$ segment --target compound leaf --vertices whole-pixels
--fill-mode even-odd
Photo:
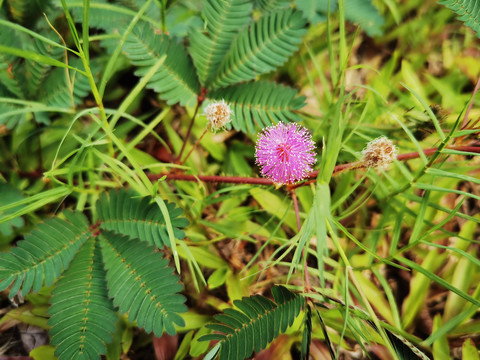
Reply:
[[[152,67],[156,65],[165,55],[166,57],[161,67],[149,81],[147,87],[152,89],[158,93],[161,99],[165,100],[169,104],[179,103],[183,105],[194,103],[199,93],[200,87],[192,62],[182,45],[176,42],[167,35],[159,32],[150,24],[145,22],[138,24],[129,35],[123,47],[125,54],[138,69],[135,74],[140,77],[146,75]]]
[[[12,285],[9,296],[13,297],[19,290],[25,296],[32,288],[35,293],[44,285],[50,286],[68,266],[78,250],[88,239],[92,237],[87,220],[81,213],[74,213],[67,211],[63,213],[67,219],[52,218],[41,224],[14,247],[7,253],[0,253],[0,291]]]
[[[103,229],[108,230],[142,240],[161,248],[166,244],[170,244],[165,221],[160,208],[147,197],[141,198],[134,196],[132,192],[128,192],[122,189],[118,191],[113,190],[108,193],[103,193],[97,203],[97,209],[99,217],[102,222],[100,226]],[[184,210],[175,207],[174,203],[166,203],[173,229],[175,237],[182,240],[186,235],[181,229],[188,225],[188,220],[180,216]]]
[[[113,298],[114,305],[119,307],[119,311],[123,314],[127,313],[130,321],[136,320],[139,327],[143,327],[148,334],[153,331],[156,336],[161,336],[164,330],[171,335],[175,334],[175,325],[184,326],[184,321],[178,314],[186,311],[185,298],[177,293],[184,288],[178,281],[179,277],[173,274],[173,269],[168,266],[168,261],[153,247],[144,242],[107,231],[103,231],[101,237],[102,252],[107,274],[107,280],[110,298]]]
[[[292,2],[291,0],[256,0],[256,7],[257,7],[263,11],[266,12],[272,11],[285,8],[290,7]]]
[[[242,360],[249,357],[253,351],[257,352],[264,348],[289,326],[291,326],[305,304],[305,300],[301,295],[293,293],[281,286],[274,286],[272,290],[274,302],[263,296],[255,295],[234,301],[234,305],[240,310],[226,309],[224,314],[214,316],[218,323],[207,324],[206,327],[222,333],[202,336],[199,341],[219,340],[219,359]]]
[[[190,52],[197,70],[201,84],[205,85],[208,79],[212,77],[216,72],[239,30],[245,27],[250,21],[250,16],[252,9],[252,2],[248,0],[207,0],[203,3],[202,12],[202,16],[204,19],[206,32],[194,31],[190,33]]]
[[[284,63],[297,49],[306,31],[306,22],[301,13],[290,9],[284,9],[264,16],[249,27],[241,31],[235,39],[228,53],[226,54],[221,66],[215,77],[208,86],[212,88],[224,87],[239,82],[253,79],[260,74],[268,73]]]
[[[0,206],[8,205],[24,199],[24,197],[19,190],[8,183],[0,183]],[[14,233],[13,229],[24,226],[24,221],[22,217],[18,217],[6,222],[0,223],[0,236],[3,235],[8,240]],[[9,213],[13,213],[21,208],[20,206],[4,212],[0,210],[0,217]],[[0,245],[6,244],[5,239],[0,240]]]
[[[374,36],[382,34],[382,27],[384,23],[384,20],[382,16],[379,12],[377,8],[373,5],[371,0],[345,0],[345,15],[346,19],[354,23],[358,23],[365,31],[369,36]]]
[[[25,91],[24,87],[25,83],[23,75],[23,69],[19,62],[18,58],[9,54],[0,52],[0,84],[16,97],[21,99],[25,98]],[[0,24],[0,45],[8,47],[17,47],[23,42],[20,40],[26,40],[19,35],[12,29],[4,25]]]
[[[32,26],[36,21],[47,9],[49,5],[50,0],[38,0],[34,1],[28,0],[6,0],[6,7],[9,11],[9,16],[16,22],[28,26]]]
[[[247,132],[255,132],[255,124],[262,128],[281,121],[287,122],[292,121],[298,121],[301,119],[294,111],[304,107],[305,99],[303,96],[298,96],[297,90],[270,82],[261,81],[257,82],[252,82],[236,85],[214,91],[208,94],[209,98],[218,100],[223,99],[232,107],[235,115],[232,120],[233,128]]]
[[[51,344],[56,346],[55,354],[61,360],[77,359],[81,358],[98,359],[106,353],[106,344],[111,341],[117,319],[112,303],[108,296],[105,270],[103,269],[101,253],[97,238],[90,238],[77,253],[69,268],[58,282],[52,293],[51,306],[48,311],[51,316],[48,323],[52,326],[50,330]]]
[[[464,22],[466,26],[470,27],[474,31],[475,31],[478,37],[480,37],[480,2],[475,0],[444,0],[438,2],[450,9],[458,15],[460,15],[458,19]]]

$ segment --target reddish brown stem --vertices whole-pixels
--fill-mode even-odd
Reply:
[[[268,185],[272,185],[274,184],[271,180],[263,178],[242,177],[234,176],[227,176],[205,175],[195,175],[172,173],[164,173],[162,174],[149,174],[148,176],[150,180],[156,180],[166,176],[168,180],[193,181],[199,181],[215,183],[232,183],[245,184]]]
[[[207,127],[202,134],[197,140],[192,148],[183,160],[184,161],[181,161],[180,165],[184,165],[184,164],[192,153],[196,148],[200,142],[207,132],[209,128],[210,127]]]
[[[215,183],[233,183],[242,184],[265,185],[277,185],[272,181],[265,178],[244,177],[232,176],[202,175],[193,175],[177,173],[164,173],[160,174],[149,174],[148,177],[151,180],[157,180],[165,176],[167,177],[167,180],[192,181],[199,181]],[[318,175],[318,171],[313,171],[306,177],[305,181],[296,184],[288,185],[287,188],[289,191],[315,182]],[[341,164],[334,167],[333,175],[336,176],[345,171],[364,167],[357,162],[353,163]],[[448,149],[474,153],[480,153],[480,146],[451,146],[446,148]],[[27,172],[20,171],[16,173],[21,177],[37,179],[42,177],[43,173],[37,171]],[[413,152],[398,155],[396,160],[403,161],[418,158],[419,156],[419,152]],[[437,150],[437,148],[431,148],[423,151],[426,156],[434,154]]]
[[[186,134],[185,137],[182,147],[178,156],[177,161],[180,161],[181,158],[185,149],[186,144],[190,136],[193,126],[196,116],[201,105],[203,101],[202,99],[198,98],[197,104],[195,109]]]

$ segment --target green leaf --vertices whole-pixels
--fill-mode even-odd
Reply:
[[[110,33],[117,31],[122,31],[136,15],[138,9],[142,4],[134,9],[118,4],[109,3],[103,0],[95,0],[90,2],[90,27],[92,27],[106,30]],[[81,22],[83,18],[83,10],[84,2],[81,0],[76,1],[70,1],[68,5],[76,22]],[[155,20],[144,15],[141,20],[157,24]],[[159,9],[152,3],[149,9],[159,11]]]
[[[67,211],[63,213],[67,219],[66,221],[58,218],[52,218],[40,224],[8,253],[0,253],[0,291],[12,285],[9,295],[11,299],[20,289],[23,296],[31,290],[36,293],[43,285],[50,286],[68,266],[78,250],[88,239],[92,237],[87,220],[81,213],[74,213]]]
[[[114,231],[120,234],[127,235],[131,238],[136,238],[145,241],[162,249],[164,245],[170,245],[169,237],[167,232],[165,220],[160,209],[157,204],[153,203],[151,198],[147,197],[141,198],[134,196],[133,192],[128,192],[122,189],[118,191],[112,190],[108,193],[103,193],[100,197],[97,203],[97,210],[102,229]],[[183,239],[186,235],[181,229],[188,225],[188,220],[180,216],[184,210],[175,207],[174,203],[166,203],[172,225],[174,234],[177,239]]]
[[[106,280],[106,273],[102,265],[101,253],[96,238],[90,238],[81,248],[72,262],[69,268],[58,282],[56,287],[52,293],[51,307],[49,309],[50,318],[48,323],[52,326],[50,330],[51,344],[56,346],[55,354],[60,360],[83,358],[98,359],[106,353],[106,343],[110,342],[118,319],[108,295]]]
[[[280,219],[285,218],[285,224],[293,230],[297,229],[297,224],[295,214],[292,209],[289,209],[289,202],[283,200],[275,194],[267,190],[258,187],[250,190],[250,193],[257,202],[268,212]],[[288,214],[285,216],[286,212]]]
[[[219,71],[208,86],[214,88],[222,87],[234,84],[238,82],[254,79],[258,75],[272,71],[284,63],[297,49],[306,31],[305,27],[306,21],[300,12],[292,11],[291,9],[287,9],[268,14],[261,18],[248,28],[241,31],[234,41],[229,51],[225,56]]]
[[[312,333],[312,320],[311,309],[310,305],[307,304],[305,308],[305,314],[303,326],[304,326],[302,337],[301,356],[302,359],[309,359],[311,339]]]
[[[84,100],[82,99],[89,94],[91,90],[87,77],[70,70],[68,76],[65,69],[55,68],[50,72],[48,76],[43,82],[36,96],[43,103],[47,105],[56,106],[62,108],[74,108]],[[90,63],[94,76],[99,74],[100,67],[93,60]],[[72,65],[82,66],[79,59],[75,59],[71,61]]]
[[[164,331],[171,335],[175,335],[175,325],[184,326],[184,321],[178,314],[188,310],[184,304],[186,299],[178,293],[184,287],[178,282],[179,278],[168,265],[168,260],[162,258],[161,253],[157,252],[154,247],[135,239],[131,239],[105,230],[101,236],[102,253],[107,273],[107,280],[110,296],[113,300],[114,305],[119,307],[119,313],[127,314],[130,321],[137,321],[138,326],[144,328],[147,333],[153,332],[156,336],[160,337]]]
[[[190,33],[190,50],[201,84],[205,85],[208,80],[214,75],[231,45],[238,32],[248,24],[251,18],[252,2],[248,0],[207,0],[203,2],[202,13],[205,23],[205,34],[196,29]]]
[[[380,14],[378,10],[373,4],[371,0],[345,0],[345,15],[346,19],[354,23],[358,23],[363,30],[370,36],[381,35],[383,31],[381,28],[384,23],[384,19]]]
[[[48,65],[54,66],[62,68],[68,68],[83,73],[83,72],[78,69],[72,67],[62,62],[47,56],[39,54],[33,51],[29,51],[25,50],[15,47],[6,46],[0,44],[0,53],[4,53],[34,61]]]
[[[261,81],[256,82],[250,82],[216,90],[208,93],[208,98],[218,100],[224,99],[230,105],[233,110],[234,114],[232,122],[234,128],[246,132],[255,132],[256,126],[263,128],[281,121],[287,122],[292,121],[301,121],[300,116],[295,112],[305,105],[305,97],[299,96],[297,90],[271,82]]]
[[[399,261],[404,263],[409,266],[418,271],[413,277],[411,282],[409,295],[406,298],[402,307],[402,318],[404,327],[406,328],[410,327],[425,303],[425,301],[429,287],[431,278],[428,274],[435,276],[433,273],[441,266],[446,257],[444,254],[440,255],[435,249],[429,252],[420,266],[409,260],[405,263],[406,259],[398,257]]]
[[[25,98],[25,92],[23,86],[23,75],[20,69],[22,68],[19,64],[18,58],[6,52],[0,51],[0,82],[2,86],[17,98]],[[25,40],[11,28],[10,28],[0,23],[0,46],[4,46],[9,48],[22,43],[21,39]]]
[[[44,82],[53,67],[48,65],[30,60],[25,61],[25,73],[27,93],[30,99],[34,99],[38,98],[38,92],[44,89]],[[33,39],[31,47],[34,52],[59,60],[64,56],[64,50],[61,48],[45,42],[39,39]],[[63,78],[65,73],[63,68],[57,75]],[[78,80],[82,78],[86,80],[84,76],[80,76],[76,79]]]
[[[182,105],[190,105],[194,104],[199,93],[200,87],[193,65],[183,46],[172,39],[168,35],[160,33],[150,23],[139,23],[128,36],[123,48],[126,55],[138,69],[135,74],[140,77],[144,76],[150,69],[153,66],[165,56],[167,56],[161,68],[148,82],[147,87],[159,93],[161,99],[166,100],[168,104],[180,103]]]
[[[442,336],[435,341],[433,345],[433,355],[435,359],[452,359],[449,355],[449,344],[446,336]],[[433,325],[432,332],[436,332],[442,324],[442,316],[437,313],[433,319]]]
[[[292,292],[281,286],[274,286],[272,290],[274,301],[259,295],[245,297],[241,300],[235,300],[234,304],[237,309],[225,309],[224,314],[216,315],[217,323],[206,324],[206,327],[224,334],[210,334],[202,336],[199,341],[219,340],[219,359],[239,360],[247,358],[255,351],[257,352],[263,349],[281,333],[286,331],[287,327],[291,326],[305,304],[304,298],[300,295]]]
[[[463,355],[462,359],[475,360],[479,360],[480,358],[480,354],[479,356],[478,350],[475,345],[472,341],[471,339],[466,339],[462,347],[462,355]]]
[[[291,0],[256,0],[256,7],[257,7],[266,12],[277,10],[289,7],[291,4]]]
[[[38,18],[41,17],[44,12],[46,12],[50,2],[50,0],[37,0],[33,1],[29,0],[6,0],[6,6],[9,12],[9,14],[15,22],[25,25],[33,26]]]
[[[431,280],[442,286],[473,304],[480,307],[480,301],[476,299],[447,282],[437,275],[427,269],[425,269],[414,262],[408,259],[398,256],[395,258],[400,262],[401,262],[420,273]]]
[[[7,183],[0,183],[0,206],[6,205],[20,200],[24,199],[24,196],[18,190]],[[17,227],[21,227],[24,225],[24,221],[22,217],[17,217],[4,223],[0,224],[0,233],[6,237],[7,237],[13,234],[13,228]],[[19,208],[13,208],[5,213],[10,213],[19,210]],[[3,217],[4,213],[0,212],[0,216]],[[4,242],[0,241],[0,244]]]
[[[477,33],[477,37],[480,37],[480,3],[475,0],[445,0],[443,1],[439,1],[438,3],[445,6],[450,9],[458,15],[459,15],[458,19],[463,22],[475,32]]]
[[[325,21],[328,13],[329,1],[305,0],[295,0],[295,4],[297,9],[303,12],[304,17],[308,19],[310,23],[315,24],[319,22]],[[337,8],[337,0],[330,0],[330,12],[333,13]]]

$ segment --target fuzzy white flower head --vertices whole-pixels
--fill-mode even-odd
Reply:
[[[390,139],[384,136],[381,136],[369,142],[366,146],[362,151],[363,156],[361,162],[367,167],[373,167],[378,168],[383,170],[387,169],[389,165],[393,162],[397,155],[397,150],[395,146]]]
[[[231,116],[233,112],[228,104],[222,99],[222,100],[218,102],[214,102],[208,105],[205,109],[205,114],[209,123],[210,128],[214,131],[222,129],[231,121]]]

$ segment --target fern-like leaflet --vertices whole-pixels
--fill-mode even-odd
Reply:
[[[475,31],[478,37],[480,37],[480,2],[475,0],[444,0],[438,2],[455,12],[459,17],[458,19],[464,22],[466,26],[470,27],[474,31]]]
[[[137,76],[141,77],[148,73],[151,68],[164,58],[164,62],[148,83],[147,87],[152,89],[159,93],[161,98],[167,101],[168,104],[180,103],[181,105],[192,104],[194,103],[200,90],[200,86],[190,58],[188,56],[183,46],[172,39],[168,35],[159,33],[151,24],[145,22],[138,24],[129,35],[123,49],[127,56],[138,69],[135,73]]]
[[[185,298],[178,293],[183,288],[167,261],[153,244],[161,244],[162,237],[166,237],[165,222],[160,207],[150,204],[150,200],[137,198],[124,189],[100,197],[97,203],[97,212],[103,215],[107,225],[91,227],[83,214],[66,211],[62,214],[66,219],[53,218],[42,223],[7,253],[0,253],[0,292],[10,286],[10,298],[19,293],[25,295],[31,290],[38,292],[43,285],[50,286],[60,277],[52,294],[51,306],[49,310],[52,344],[56,346],[56,355],[60,360],[83,359],[98,359],[107,352],[105,345],[111,340],[117,318],[114,312],[114,304],[122,314],[128,313],[129,319],[148,332],[154,332],[158,337],[165,331],[170,334],[175,334],[175,326],[184,326],[184,321],[178,314],[186,311]],[[187,220],[179,217],[181,210],[168,203],[167,210],[176,236],[183,237],[184,233],[179,228],[189,224]],[[139,217],[140,226],[134,226],[135,216]]]
[[[305,100],[304,96],[298,96],[298,92],[294,89],[270,82],[262,81],[257,82],[250,82],[232,86],[216,90],[208,94],[209,98],[218,100],[225,99],[233,108],[235,115],[231,121],[235,129],[239,129],[245,132],[254,132],[256,124],[263,128],[263,127],[271,125],[280,121],[288,122],[292,120],[299,121],[300,117],[294,112],[304,106]]]
[[[242,360],[250,356],[253,351],[257,352],[264,348],[282,332],[286,331],[287,327],[291,326],[305,304],[305,299],[300,295],[292,292],[281,286],[274,286],[272,290],[274,301],[262,296],[256,295],[233,301],[237,309],[225,309],[224,314],[216,315],[215,319],[219,322],[205,325],[210,329],[219,332],[202,336],[199,341],[219,340],[219,360]]]
[[[277,10],[289,7],[291,4],[291,0],[256,0],[256,7],[260,8],[261,10],[266,12],[271,11]]]
[[[169,239],[164,218],[158,206],[147,197],[141,198],[135,197],[132,192],[122,191],[115,191],[113,190],[108,193],[103,193],[100,198],[97,204],[97,209],[102,229],[109,230],[145,241],[160,248],[169,243]],[[184,239],[185,233],[180,229],[187,226],[188,222],[185,218],[179,217],[183,212],[183,210],[175,207],[174,203],[166,203],[175,236],[178,239]]]
[[[86,218],[81,214],[65,211],[66,221],[58,218],[53,218],[41,224],[30,234],[8,253],[0,253],[0,291],[11,286],[10,297],[14,296],[19,290],[24,296],[31,290],[37,293],[43,285],[50,286],[69,265],[78,249],[92,236]]]
[[[50,0],[38,0],[34,1],[26,0],[6,0],[6,6],[5,8],[9,10],[10,16],[18,23],[28,26],[32,26],[45,10],[49,4]]]
[[[69,268],[58,282],[52,294],[51,306],[48,311],[51,316],[48,322],[51,327],[50,332],[51,344],[57,347],[55,353],[60,358],[69,359],[82,358],[95,359],[106,352],[105,344],[111,342],[111,335],[114,331],[117,318],[107,292],[106,280],[98,240],[91,237],[78,252]]]
[[[156,252],[154,247],[143,242],[139,242],[120,235],[107,232],[101,237],[102,251],[107,271],[107,279],[110,296],[121,313],[127,313],[130,321],[136,320],[138,325],[145,328],[145,332],[154,332],[156,336],[161,336],[164,330],[171,335],[175,334],[175,325],[184,326],[184,321],[177,313],[185,312],[187,308],[184,304],[186,298],[176,293],[184,288],[178,281],[178,276],[173,275],[173,269],[167,266],[168,262],[160,253]]]
[[[231,85],[239,82],[253,79],[257,76],[272,71],[281,65],[296,51],[301,40],[306,31],[305,27],[306,21],[299,12],[292,11],[291,9],[286,9],[271,13],[261,18],[249,27],[241,31],[235,39],[230,49],[223,60],[220,70],[216,73],[216,77],[212,81],[210,87],[216,88]]]
[[[227,0],[223,1],[207,0],[203,2],[202,15],[205,21],[206,33],[194,31],[190,33],[190,50],[201,84],[205,85],[210,78],[214,75],[231,45],[239,30],[243,28],[249,23],[251,18],[252,4],[251,0]]]

